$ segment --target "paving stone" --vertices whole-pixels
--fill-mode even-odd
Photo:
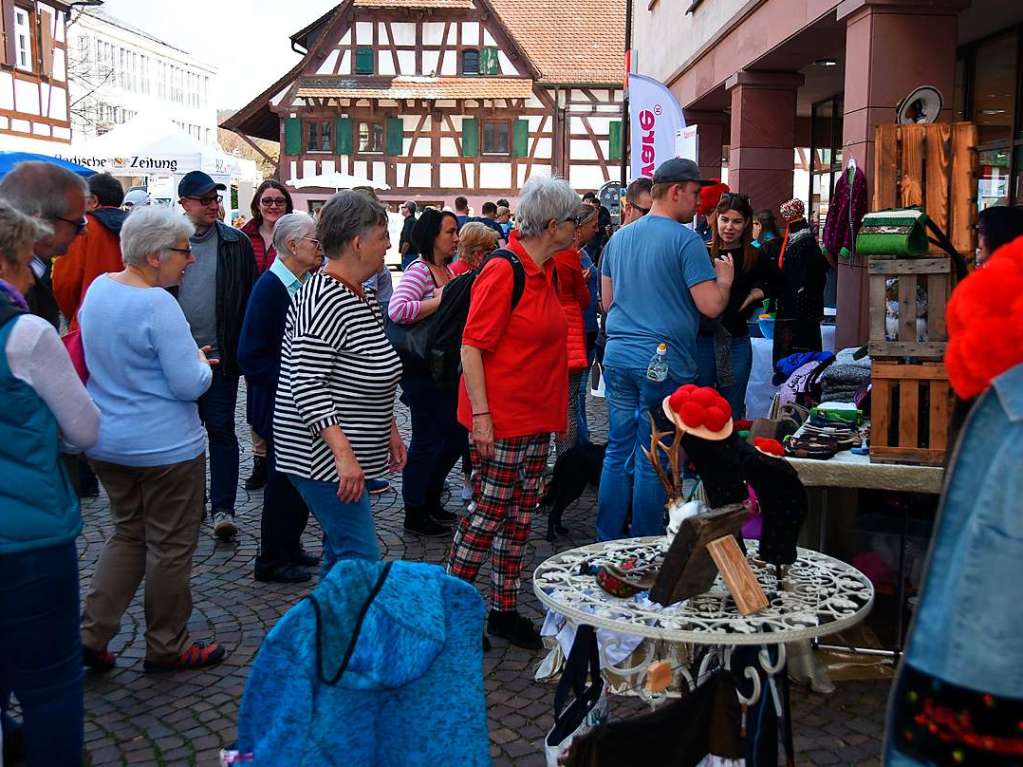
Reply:
[[[239,486],[236,522],[240,530],[236,544],[215,546],[209,526],[203,526],[195,555],[191,584],[194,606],[190,629],[195,638],[222,641],[230,656],[221,666],[202,671],[150,676],[141,671],[145,655],[144,612],[141,588],[123,618],[120,633],[109,643],[119,665],[111,674],[85,674],[86,746],[91,767],[132,763],[157,764],[157,748],[165,766],[216,767],[220,747],[235,740],[237,711],[250,665],[265,636],[282,615],[309,592],[317,581],[299,585],[259,584],[251,577],[258,544],[262,492],[249,493]],[[792,687],[797,764],[879,764],[888,682],[839,684],[834,695],[824,696]],[[496,639],[484,665],[493,764],[528,767],[544,765],[542,741],[552,724],[554,685],[532,680],[540,657]],[[553,544],[546,542],[546,517],[535,516],[528,542],[520,610],[538,623],[544,617],[542,607],[532,594],[531,575],[537,564],[558,551],[592,542],[596,509],[595,493],[589,489],[564,517],[571,531]],[[445,564],[449,555],[449,539],[422,539],[404,532],[399,477],[391,480],[392,490],[372,499],[377,532],[385,558]],[[111,527],[107,496],[83,501],[84,532],[80,540],[80,573],[83,596]],[[237,423],[242,452],[240,482],[251,470],[251,448],[244,423],[245,391],[239,393]],[[603,400],[588,400],[592,438],[603,442],[608,421]],[[445,507],[457,513],[462,512],[460,466],[450,475]],[[649,710],[641,701],[617,698],[612,701],[612,716],[623,717]],[[320,554],[320,527],[311,519],[302,543],[308,552]],[[490,564],[483,566],[476,584],[485,598],[490,584]],[[399,405],[398,423],[408,439],[408,412]]]

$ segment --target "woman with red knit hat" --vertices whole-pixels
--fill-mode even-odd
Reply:
[[[826,278],[827,264],[816,239],[805,217],[805,207],[800,199],[792,199],[781,206],[780,210],[786,229],[778,259],[782,282],[777,300],[777,311],[774,326],[773,362],[777,361],[793,353],[822,350],[820,324],[824,311],[824,289]]]

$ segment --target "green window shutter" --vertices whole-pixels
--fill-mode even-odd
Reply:
[[[481,49],[480,53],[479,72],[483,75],[496,75],[500,74],[500,65],[498,55],[498,47],[486,46]]]
[[[353,145],[352,118],[338,118],[335,122],[335,141],[336,153],[339,155],[348,155],[352,154]]]
[[[391,156],[401,156],[403,152],[404,126],[402,118],[388,118],[385,126],[386,138],[386,155]]]
[[[372,47],[357,47],[355,59],[355,74],[374,74],[375,69],[374,62],[374,53]]]
[[[285,153],[289,155],[300,155],[302,152],[302,127],[300,118],[296,117],[290,117],[285,119]]]
[[[517,119],[514,124],[513,129],[512,152],[512,157],[528,157],[529,130],[529,124],[527,119]]]
[[[478,120],[475,118],[464,118],[462,121],[462,157],[475,157],[479,155],[479,133]]]
[[[616,161],[622,159],[622,123],[620,120],[610,121],[609,128],[609,160]]]

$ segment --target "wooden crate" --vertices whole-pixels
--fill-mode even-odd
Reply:
[[[940,258],[900,258],[880,256],[872,256],[868,258],[870,329],[868,350],[872,359],[912,357],[921,360],[942,360],[947,344],[947,331],[945,319],[945,307],[951,292],[953,275],[951,261],[947,256]],[[886,281],[890,277],[898,280],[899,319],[896,338],[892,341],[886,340]],[[917,303],[918,287],[927,296],[927,342],[919,342],[917,328]]]
[[[943,465],[948,447],[948,434],[953,402],[953,395],[944,364],[938,363],[896,363],[874,361],[872,370],[870,460],[877,463],[908,463],[924,465]]]
[[[970,262],[976,247],[976,235],[978,159],[976,150],[977,128],[973,123],[960,122],[922,125],[879,125],[876,130],[873,211],[899,207],[921,206],[927,214],[949,237],[956,250]],[[944,253],[933,245],[930,253],[936,255]]]

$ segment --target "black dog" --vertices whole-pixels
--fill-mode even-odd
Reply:
[[[566,508],[581,496],[588,485],[598,490],[606,450],[606,446],[587,443],[567,450],[556,462],[551,480],[540,505],[549,509],[547,540],[551,542],[556,541],[556,534],[566,534],[569,530],[561,524],[562,516]]]

